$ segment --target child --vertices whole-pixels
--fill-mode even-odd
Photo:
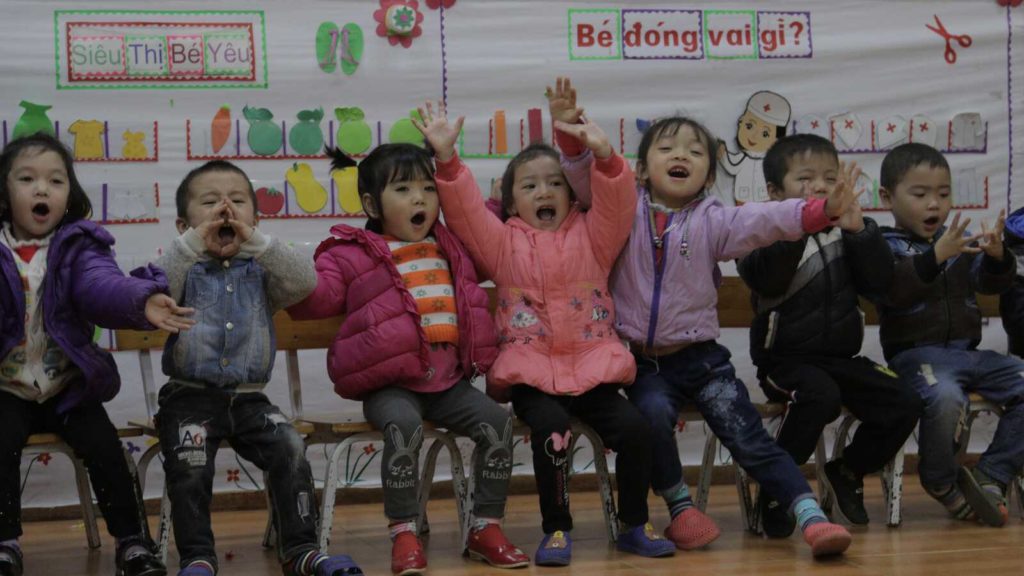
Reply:
[[[983,221],[981,235],[964,235],[970,220],[956,215],[948,228],[943,226],[951,209],[951,178],[948,164],[940,152],[922,143],[900,145],[887,154],[881,166],[880,193],[885,206],[891,209],[897,227],[883,230],[896,259],[894,279],[888,294],[879,302],[881,343],[890,367],[925,400],[919,435],[920,481],[927,492],[946,506],[954,517],[965,520],[974,514],[987,525],[1002,526],[1007,521],[1006,486],[1021,470],[1024,460],[1024,360],[977,348],[982,336],[981,317],[974,293],[995,294],[1009,290],[1016,270],[1015,258],[1003,248],[1004,211],[990,230]],[[974,392],[1005,408],[991,444],[973,469],[956,466],[958,436],[968,403],[967,392]]]
[[[500,401],[510,397],[516,414],[530,426],[533,459],[545,534],[534,558],[538,565],[569,565],[571,558],[568,451],[571,446],[570,416],[576,416],[594,428],[608,447],[618,452],[617,469],[620,517],[625,527],[617,540],[618,549],[648,557],[671,556],[675,547],[658,536],[648,522],[647,500],[651,453],[647,423],[618,391],[635,376],[635,363],[612,329],[614,311],[607,285],[609,271],[629,232],[629,218],[635,199],[631,191],[633,176],[627,164],[611,150],[607,136],[593,123],[571,126],[558,124],[595,151],[597,158],[593,175],[596,190],[593,208],[584,215],[571,203],[572,196],[553,149],[544,145],[530,145],[511,161],[502,179],[503,208],[509,217],[506,223],[488,210],[470,171],[457,158],[454,147],[463,119],[449,125],[442,105],[436,113],[429,102],[417,125],[436,154],[438,188],[447,223],[464,243],[481,271],[495,282],[499,298],[496,314],[500,337],[500,352],[488,376],[488,391]]]
[[[216,454],[222,441],[228,441],[238,454],[268,472],[268,488],[279,538],[279,558],[286,576],[339,576],[363,573],[347,555],[329,557],[316,549],[317,510],[310,466],[305,457],[303,440],[279,409],[261,391],[269,379],[275,357],[274,312],[299,301],[315,288],[316,277],[311,264],[279,240],[264,235],[256,227],[256,196],[246,173],[231,163],[213,160],[189,172],[176,191],[177,229],[180,234],[157,263],[167,272],[172,298],[195,308],[196,325],[187,333],[168,338],[161,363],[170,380],[160,391],[156,419],[163,455],[167,486],[181,569],[178,576],[212,576],[218,570],[209,510]]]
[[[808,461],[825,426],[840,416],[844,404],[862,422],[842,457],[825,465],[825,473],[841,512],[854,525],[869,523],[863,502],[863,475],[880,469],[896,454],[915,427],[922,405],[918,394],[902,384],[894,373],[859,354],[863,337],[863,319],[857,295],[877,295],[887,290],[893,274],[893,257],[875,221],[862,217],[859,204],[854,203],[834,226],[794,241],[780,241],[750,253],[738,263],[739,274],[752,289],[752,301],[756,316],[750,330],[750,355],[757,367],[762,388],[769,399],[790,404],[776,439],[798,465]],[[768,150],[763,166],[771,200],[823,198],[843,182],[855,184],[860,171],[839,161],[835,147],[826,139],[809,133],[783,137]],[[793,522],[776,500],[762,496],[761,507],[766,535],[784,538],[793,532]]]
[[[88,219],[91,204],[75,175],[69,151],[53,137],[40,133],[11,141],[0,156],[0,268],[3,272],[0,302],[0,420],[3,424],[0,448],[0,575],[22,575],[22,556],[17,539],[21,534],[19,468],[23,448],[31,433],[50,432],[58,434],[83,459],[110,534],[117,539],[116,564],[119,576],[163,576],[166,572],[150,541],[137,480],[130,471],[116,430],[102,405],[117,394],[121,383],[113,356],[93,343],[94,324],[109,328],[164,329],[173,332],[190,327],[191,321],[184,316],[192,310],[177,307],[168,295],[165,275],[155,268],[139,269],[134,277],[124,277],[112,255],[113,236]]]
[[[721,274],[716,262],[738,258],[751,250],[783,239],[792,240],[820,231],[856,201],[848,186],[837,187],[825,198],[797,199],[727,208],[705,194],[715,175],[714,137],[701,125],[690,118],[672,117],[654,122],[641,139],[637,163],[639,200],[633,218],[632,233],[612,273],[611,285],[617,311],[616,330],[629,342],[638,362],[638,377],[626,393],[651,424],[654,452],[652,486],[665,500],[673,520],[665,535],[683,550],[704,546],[718,536],[719,530],[706,516],[685,512],[694,506],[683,477],[674,432],[681,404],[695,402],[710,428],[736,459],[796,520],[815,557],[843,552],[852,540],[847,530],[828,522],[794,461],[768,436],[742,382],[736,378],[729,351],[715,342],[719,334],[716,303]],[[579,156],[580,147],[562,137],[563,168],[584,204],[591,193],[586,174],[594,160],[589,152]],[[552,116],[566,123],[579,118],[574,91],[568,89],[551,99]]]
[[[1008,341],[1008,353],[1024,359],[1024,267],[1022,257],[1024,253],[1024,209],[1018,209],[1006,217],[1004,239],[1005,246],[1017,261],[1016,272],[1011,288],[1000,295],[999,304],[1001,318]]]
[[[412,144],[384,144],[375,149],[358,165],[360,198],[368,219],[365,231],[342,224],[332,227],[332,236],[316,250],[317,288],[307,299],[288,310],[295,318],[322,318],[347,313],[327,358],[328,371],[339,396],[362,401],[366,420],[385,434],[381,471],[385,505],[392,542],[392,571],[396,574],[421,574],[428,564],[418,535],[419,456],[424,418],[470,437],[476,442],[474,516],[467,547],[470,556],[502,568],[526,567],[530,559],[507,540],[501,528],[511,470],[511,419],[508,412],[470,384],[472,379],[488,370],[496,354],[497,336],[488,311],[488,296],[478,284],[473,262],[457,239],[438,221],[439,205],[430,153]],[[332,167],[340,169],[355,165],[354,161],[335,149]]]

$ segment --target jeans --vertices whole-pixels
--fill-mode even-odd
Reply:
[[[217,566],[210,516],[215,457],[222,441],[226,441],[241,456],[268,473],[268,486],[273,516],[278,531],[279,559],[284,562],[303,552],[316,548],[316,529],[318,514],[310,465],[306,459],[303,440],[285,416],[261,392],[237,393],[214,388],[200,388],[169,384],[161,388],[156,421],[163,455],[168,494],[170,498],[175,539],[183,568],[195,560],[204,560]]]
[[[919,472],[922,485],[931,488],[943,488],[955,482],[957,474],[956,456],[960,439],[959,435],[968,405],[967,393],[976,392],[986,399],[1003,407],[1004,412],[999,421],[993,440],[978,462],[977,468],[989,476],[1005,484],[1021,472],[1024,459],[1024,361],[988,350],[968,350],[966,345],[928,346],[909,349],[893,356],[890,366],[920,394],[925,404],[920,423],[919,450]]]
[[[736,377],[729,350],[713,341],[707,341],[694,344],[675,353],[655,358],[637,355],[638,375],[633,385],[626,388],[628,396],[650,423],[653,448],[652,488],[657,492],[668,490],[682,483],[682,469],[674,432],[682,404],[693,402],[711,430],[731,453],[733,457],[765,490],[787,508],[800,499],[813,496],[813,492],[793,460],[775,441],[764,428],[761,417],[752,404],[745,385]]]

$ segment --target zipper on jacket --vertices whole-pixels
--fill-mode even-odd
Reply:
[[[650,229],[648,237],[651,247],[652,261],[654,266],[655,274],[647,339],[646,346],[649,348],[653,346],[657,325],[660,300],[660,292],[664,269],[666,265],[668,257],[668,241],[662,240],[662,256],[660,265],[658,261],[658,250],[654,240],[656,229]],[[675,214],[670,213],[664,227],[668,229]],[[647,218],[648,226],[652,226],[651,222],[651,218]],[[650,207],[646,206],[646,210],[650,211]]]

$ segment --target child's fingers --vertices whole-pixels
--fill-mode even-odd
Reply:
[[[958,227],[962,212],[958,212],[954,215],[953,219],[950,224],[949,229],[950,230],[954,230]]]
[[[583,124],[570,124],[560,120],[555,120],[554,124],[555,128],[561,131],[571,135],[578,136],[581,131]]]
[[[456,120],[453,128],[455,133],[457,134],[461,133],[465,118],[465,116],[459,116]]]

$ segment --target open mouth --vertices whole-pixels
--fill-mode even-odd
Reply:
[[[556,212],[555,208],[548,206],[542,206],[536,210],[536,215],[539,220],[545,222],[549,222],[555,220]]]
[[[675,178],[689,178],[690,172],[687,168],[683,167],[675,167],[670,169],[668,173],[670,177]]]
[[[426,220],[426,213],[421,211],[414,214],[410,221],[413,225],[418,226],[424,224]]]
[[[927,218],[927,219],[923,220],[925,225],[930,227],[938,225],[939,221],[939,217],[935,216]]]
[[[50,212],[50,206],[44,203],[38,203],[33,205],[31,210],[33,214],[43,217],[48,216]]]
[[[221,226],[218,231],[218,237],[222,243],[226,244],[230,243],[234,240],[235,236],[235,230],[230,226]]]

